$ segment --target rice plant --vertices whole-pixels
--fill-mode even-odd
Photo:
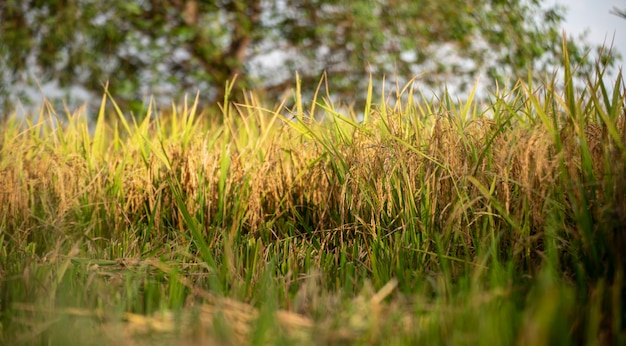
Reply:
[[[132,122],[107,92],[92,128],[84,109],[60,117],[48,104],[24,121],[13,116],[1,127],[0,148],[0,343],[5,344],[349,344],[626,344],[624,281],[626,208],[626,137],[623,81],[620,74],[611,85],[600,66],[579,91],[573,87],[574,75],[566,55],[562,72],[538,87],[522,81],[479,102],[473,91],[465,101],[454,102],[448,93],[428,100],[411,84],[375,98],[371,80],[364,111],[334,106],[329,95],[303,101],[300,82],[296,82],[293,108],[264,106],[253,94],[245,95],[243,103],[224,102],[220,121],[197,108],[197,98],[160,112],[153,106],[138,120]]]

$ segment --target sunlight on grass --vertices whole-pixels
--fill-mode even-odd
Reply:
[[[535,88],[521,80],[508,89],[495,91],[486,102],[475,99],[474,90],[465,101],[453,102],[449,94],[430,101],[408,84],[375,100],[371,79],[362,118],[349,108],[340,108],[319,93],[323,79],[311,100],[302,100],[300,80],[296,80],[293,110],[287,109],[285,100],[272,110],[248,93],[241,104],[229,103],[228,84],[220,120],[198,109],[198,97],[159,113],[152,104],[140,118],[129,118],[106,91],[92,128],[83,109],[61,119],[47,104],[24,123],[13,117],[2,126],[0,144],[0,344],[115,344],[122,343],[315,344],[625,344],[624,283],[626,204],[626,136],[623,81],[619,75],[613,86],[605,84],[600,66],[581,91],[574,88],[568,57],[564,57],[563,83],[554,78]]]

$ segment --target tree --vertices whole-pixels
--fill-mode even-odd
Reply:
[[[626,9],[621,9],[615,6],[611,9],[610,13],[612,14],[623,18],[626,19]]]
[[[62,88],[78,86],[99,95],[108,79],[111,93],[119,100],[139,103],[146,94],[175,97],[200,90],[205,101],[221,101],[225,83],[238,75],[236,89],[262,89],[271,97],[278,97],[293,81],[295,71],[299,71],[305,85],[315,85],[326,70],[333,94],[348,97],[367,84],[370,72],[378,79],[397,75],[409,79],[418,74],[425,84],[456,83],[461,87],[472,84],[478,72],[486,72],[492,81],[526,74],[529,65],[546,72],[560,57],[561,24],[564,9],[560,7],[545,8],[541,0],[348,0],[110,0],[105,3],[99,0],[5,0],[0,6],[0,79],[6,86],[27,83],[29,74],[35,75],[43,83],[54,81]],[[575,60],[582,58],[585,47],[572,44],[570,54]],[[10,94],[12,90],[4,89],[0,93]]]

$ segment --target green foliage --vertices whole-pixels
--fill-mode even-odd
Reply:
[[[341,2],[334,0],[243,1],[239,0],[217,1],[182,0],[168,1],[113,0],[103,3],[93,0],[6,1],[0,5],[0,85],[33,85],[31,74],[41,83],[57,82],[61,88],[78,86],[97,94],[101,94],[104,82],[109,81],[109,89],[126,109],[148,109],[143,100],[146,95],[176,97],[201,90],[205,101],[223,101],[225,84],[238,75],[236,89],[230,96],[239,97],[241,89],[264,90],[268,97],[275,99],[290,87],[293,73],[298,70],[304,83],[312,86],[326,70],[334,96],[347,100],[360,100],[353,90],[367,87],[367,76],[372,72],[378,81],[385,75],[396,75],[402,84],[418,74],[421,81],[433,86],[446,82],[464,87],[472,85],[478,73],[486,71],[491,82],[520,77],[532,66],[540,75],[550,71],[561,55],[559,26],[562,22],[564,10],[560,7],[545,8],[543,1],[454,0],[450,1],[362,0]],[[582,42],[567,46],[573,63],[579,63],[590,48]],[[259,61],[272,62],[284,59],[278,66],[261,67]],[[17,91],[5,87],[0,94],[5,99]]]
[[[625,344],[626,338],[624,283],[626,256],[626,118],[622,75],[613,83],[604,83],[605,66],[598,64],[594,76],[578,91],[567,54],[563,56],[562,81],[555,77],[534,88],[521,79],[509,89],[495,91],[484,104],[471,92],[464,102],[453,103],[447,93],[437,102],[419,97],[410,83],[390,96],[383,92],[375,106],[371,83],[367,90],[366,116],[359,122],[354,112],[343,113],[327,99],[312,98],[310,110],[300,92],[296,96],[296,114],[287,117],[283,104],[272,110],[262,107],[253,95],[242,104],[226,104],[220,123],[196,116],[198,100],[153,120],[149,110],[142,121],[129,121],[107,94],[92,132],[83,113],[68,114],[63,124],[49,106],[23,123],[13,117],[0,130],[0,328],[1,344],[306,344]],[[107,121],[104,103],[113,103],[116,117]]]

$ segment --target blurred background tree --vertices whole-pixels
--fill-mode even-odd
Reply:
[[[109,89],[116,99],[132,109],[137,109],[148,95],[167,100],[200,91],[203,102],[209,104],[222,100],[225,83],[238,75],[234,96],[241,90],[259,90],[270,99],[277,100],[294,82],[295,71],[299,72],[305,86],[313,88],[326,70],[332,95],[351,102],[365,90],[371,72],[376,80],[398,77],[402,82],[417,76],[424,85],[451,85],[460,90],[472,85],[478,73],[486,74],[489,83],[526,75],[529,65],[539,74],[549,72],[561,57],[561,33],[559,28],[565,14],[562,6],[547,7],[542,0],[273,0],[47,0],[5,0],[0,3],[0,97],[6,108],[22,86],[51,83],[60,90],[81,88],[95,96],[101,96],[105,82],[109,80]],[[579,41],[572,40],[568,48],[575,62],[579,62],[590,47]]]
[[[621,9],[615,6],[614,6],[611,11],[612,14],[620,17],[626,19],[626,9]]]

